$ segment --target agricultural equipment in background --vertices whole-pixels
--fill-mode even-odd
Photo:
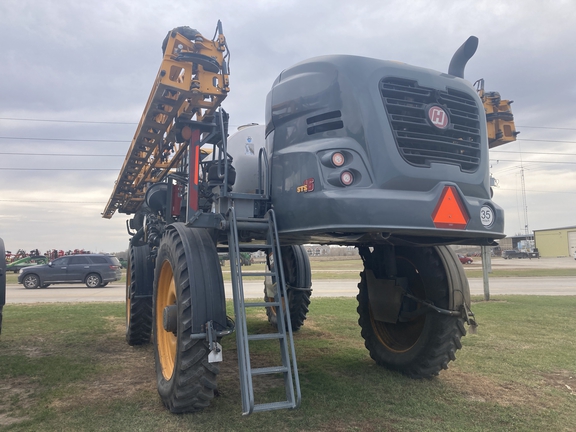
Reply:
[[[470,307],[469,286],[460,262],[448,244],[492,245],[495,239],[504,237],[504,211],[490,200],[486,117],[482,102],[471,84],[463,79],[465,65],[478,46],[473,36],[454,55],[447,74],[400,63],[354,56],[326,56],[307,60],[283,71],[275,81],[266,101],[266,125],[246,125],[228,139],[228,115],[220,106],[228,93],[229,53],[220,22],[212,41],[186,26],[170,31],[163,43],[163,61],[103,217],[110,218],[117,211],[134,216],[127,223],[130,236],[126,300],[126,335],[129,345],[148,343],[153,335],[158,391],[163,402],[173,412],[190,412],[207,407],[214,396],[222,353],[220,340],[235,330],[243,413],[298,407],[301,398],[292,332],[303,326],[311,296],[310,262],[302,245],[309,242],[357,246],[365,266],[359,282],[358,307],[360,330],[371,356],[377,363],[416,378],[430,378],[449,366],[466,332],[464,324],[476,325]],[[230,255],[235,321],[227,317],[219,252]],[[272,327],[268,334],[248,333],[246,309],[265,307]],[[284,400],[269,400],[266,392],[255,394],[254,388],[269,389],[269,383],[254,387],[254,380],[264,375],[278,375],[286,388]],[[254,366],[250,353],[253,345],[272,341],[279,351],[278,363]],[[245,276],[264,277],[264,301],[244,301],[243,282]],[[266,272],[249,272],[241,267],[242,252],[265,251],[267,258]]]
[[[35,255],[33,256],[28,256],[14,261],[6,266],[6,271],[11,271],[15,273],[18,273],[20,269],[31,266],[43,264],[48,264],[49,258],[43,255]]]

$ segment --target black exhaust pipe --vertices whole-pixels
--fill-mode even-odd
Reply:
[[[478,38],[474,36],[470,36],[458,49],[453,56],[449,65],[448,73],[451,75],[462,78],[464,78],[464,70],[466,65],[468,61],[475,53],[477,49],[478,45]]]

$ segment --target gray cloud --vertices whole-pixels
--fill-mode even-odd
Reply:
[[[362,2],[289,0],[281,2],[259,1],[240,1],[217,5],[212,2],[176,0],[168,3],[157,0],[134,2],[104,0],[99,2],[7,0],[0,2],[0,118],[108,121],[138,123],[161,59],[160,45],[168,29],[187,24],[211,38],[218,18],[222,20],[232,54],[231,73],[231,92],[224,104],[234,126],[252,122],[263,122],[265,97],[275,77],[285,68],[312,56],[340,53],[391,59],[446,72],[452,53],[472,33],[480,38],[479,50],[467,67],[466,76],[471,82],[484,77],[487,90],[499,90],[503,97],[515,100],[513,107],[522,140],[499,149],[491,155],[494,176],[501,181],[494,198],[506,211],[508,235],[523,229],[519,195],[520,154],[502,151],[522,151],[530,224],[535,229],[576,224],[574,217],[576,206],[576,165],[546,162],[576,162],[576,130],[558,130],[549,128],[576,128],[572,119],[576,106],[576,85],[573,78],[575,68],[576,6],[573,2],[507,1],[366,1]],[[0,120],[0,137],[17,137],[115,140],[119,143],[0,139],[0,153],[26,152],[28,156],[0,154],[0,168],[33,169],[16,171],[0,170],[0,234],[11,248],[75,248],[121,250],[127,246],[123,215],[115,215],[111,222],[100,218],[124,157],[72,157],[34,156],[39,153],[125,154],[136,125],[37,122]],[[34,171],[40,169],[82,168],[87,171]],[[571,143],[553,143],[548,140],[567,141]],[[91,171],[87,169],[108,169],[112,171]],[[541,125],[548,129],[528,128]],[[562,155],[544,155],[545,151]]]

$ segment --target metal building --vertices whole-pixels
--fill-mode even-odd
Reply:
[[[538,248],[539,252],[542,257],[564,257],[568,256],[573,257],[576,252],[576,226],[569,226],[571,227],[558,228],[534,231],[536,247]]]

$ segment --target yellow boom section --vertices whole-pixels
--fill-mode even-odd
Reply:
[[[515,141],[518,133],[515,129],[514,118],[511,109],[511,105],[513,101],[507,100],[503,100],[498,92],[484,92],[484,79],[476,81],[478,94],[483,103],[486,114],[488,139],[489,143],[489,148],[494,148],[504,144]]]
[[[102,215],[108,219],[112,217],[115,211],[130,214],[137,211],[144,199],[147,186],[162,180],[179,165],[188,146],[177,127],[177,120],[208,122],[212,121],[217,108],[226,97],[229,90],[228,68],[226,64],[228,53],[225,39],[219,21],[215,40],[207,40],[198,32],[188,27],[180,27],[169,32],[164,43],[164,56],[145,108],[110,198]]]

